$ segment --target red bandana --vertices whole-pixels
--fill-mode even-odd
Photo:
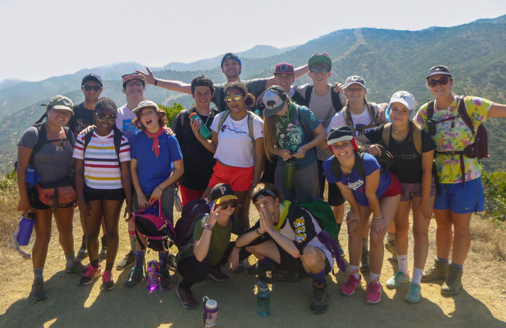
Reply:
[[[152,134],[146,129],[144,130],[148,137],[153,138],[153,142],[152,151],[154,151],[157,159],[158,157],[160,152],[159,145],[159,141],[158,137],[164,133],[164,130],[161,126],[156,134]]]

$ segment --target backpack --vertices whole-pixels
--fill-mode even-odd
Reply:
[[[372,123],[367,126],[363,126],[359,125],[355,126],[353,122],[352,116],[349,108],[345,107],[343,111],[343,117],[346,125],[352,128],[355,133],[358,129],[360,135],[363,135],[364,130],[379,126],[381,124],[378,119],[378,108],[377,104],[367,102],[367,106],[370,116],[372,119]]]
[[[143,250],[148,247],[156,251],[160,251],[164,252],[169,249],[175,238],[175,233],[173,225],[168,218],[166,218],[162,211],[161,201],[157,200],[154,200],[147,209],[141,209],[133,214],[133,221],[135,228],[136,236]],[[147,240],[147,245],[144,245],[139,238],[139,234],[145,236]]]
[[[191,201],[187,203],[183,206],[180,219],[176,222],[175,229],[175,233],[176,237],[174,243],[179,251],[185,246],[191,243],[193,236],[195,224],[197,220],[205,214],[210,213],[209,206],[204,198],[200,198]]]
[[[343,106],[340,100],[339,93],[334,92],[334,89],[331,85],[331,97],[333,106],[336,112],[336,113],[342,110]],[[309,84],[306,88],[305,94],[305,98],[306,106],[309,107],[312,92],[314,88],[314,86]]]
[[[306,137],[306,140],[308,143],[313,140],[313,137],[312,132],[307,126],[303,120],[300,114],[300,106],[294,103],[296,114],[298,119],[301,124],[301,127]]]
[[[248,123],[249,137],[251,138],[253,146],[253,158],[255,158],[255,139],[253,127],[253,121],[256,116],[257,118],[257,115],[252,112],[248,110],[247,112],[248,118]],[[230,115],[231,112],[228,108],[222,115],[218,123],[218,135],[222,128],[224,123],[227,117]]]
[[[121,140],[123,136],[122,132],[115,125],[113,126],[114,136],[114,145],[117,157],[119,163],[119,156],[121,145]],[[85,152],[88,145],[91,140],[93,133],[96,129],[94,127],[90,132],[85,135],[84,144],[84,152]]]
[[[416,123],[410,122],[411,128],[412,126],[413,136],[413,142],[417,152],[421,157],[422,154],[422,143],[421,136],[422,128],[418,125]],[[392,127],[392,123],[388,123],[384,125],[382,133],[382,143],[387,150],[389,149],[389,143]]]
[[[308,107],[308,104],[302,95],[296,91],[295,91],[292,97],[291,96],[291,100],[297,104],[297,105],[304,106]]]
[[[386,173],[394,163],[394,159],[392,154],[386,150],[382,145],[376,144],[381,150],[381,155],[377,156],[374,156],[383,170],[380,175],[382,175]],[[355,162],[354,167],[357,172],[362,179],[366,180],[365,170],[363,166],[363,158],[365,151],[355,151]],[[341,173],[340,164],[337,158],[332,154],[331,161],[331,165],[333,174],[341,181]]]

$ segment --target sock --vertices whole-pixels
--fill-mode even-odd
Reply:
[[[65,254],[66,261],[66,265],[68,269],[70,267],[74,264],[75,260],[75,254],[73,253],[69,253],[71,254]]]
[[[112,271],[113,265],[114,267],[114,262],[111,263],[107,262],[106,261],[106,266],[105,271]]]
[[[159,264],[160,268],[167,268],[167,263],[168,259],[166,253],[164,252],[160,252],[158,253],[159,259]]]
[[[371,272],[370,274],[370,278],[369,283],[379,283],[380,278],[381,274],[375,274]]]
[[[364,250],[368,250],[369,247],[368,238],[362,238],[362,249]]]
[[[360,279],[360,268],[361,267],[357,266],[350,265],[350,274],[353,274],[356,279]]]
[[[395,242],[395,233],[388,232],[387,237],[387,241],[390,242]]]
[[[131,248],[131,252],[134,253],[136,252],[136,236],[135,231],[128,231],[129,235]]]
[[[325,281],[325,269],[324,269],[317,273],[305,272],[311,277],[312,277],[315,283],[319,284],[319,285],[324,283]]]
[[[94,269],[97,269],[99,266],[99,262],[98,258],[94,260],[91,260],[90,258],[90,263]]]
[[[144,262],[145,252],[141,251],[136,251],[135,254],[135,268],[137,269],[141,269],[142,271],[143,264]]]
[[[399,271],[404,273],[405,275],[408,271],[408,255],[397,255],[397,258],[399,266]]]
[[[34,280],[41,279],[39,280],[43,280],[43,271],[44,267],[36,268],[34,266],[33,270],[34,274]]]
[[[338,237],[340,232],[341,226],[343,224],[339,223],[337,225],[337,235]]]
[[[449,264],[449,259],[444,259],[437,257],[435,257],[435,260],[443,264]]]
[[[265,264],[271,265],[273,266],[278,264],[273,260],[270,258],[266,256],[263,259],[259,260],[261,262]]]
[[[452,262],[450,265],[453,267],[457,268],[458,269],[463,269],[463,265],[459,265]]]
[[[418,268],[413,268],[413,272],[412,283],[419,285],[421,284],[421,280],[423,272],[423,270]]]

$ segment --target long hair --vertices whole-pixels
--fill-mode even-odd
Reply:
[[[263,129],[264,131],[264,150],[268,160],[272,162],[271,157],[274,154],[269,151],[269,149],[280,146],[276,137],[276,127],[275,123],[279,121],[279,115],[272,115],[270,116],[265,116],[264,119]],[[287,95],[287,99],[289,103],[287,110],[287,115],[290,116],[290,111],[292,107],[292,103]]]

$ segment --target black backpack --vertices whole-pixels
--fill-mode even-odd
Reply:
[[[381,175],[388,171],[395,161],[393,155],[382,146],[377,144],[381,151],[381,155],[375,157],[382,169]],[[363,166],[363,158],[365,151],[359,151],[361,150],[355,152],[355,169],[361,178],[365,180],[366,179],[365,170]],[[337,158],[333,154],[331,161],[331,165],[333,174],[341,181],[341,173],[340,164]]]

